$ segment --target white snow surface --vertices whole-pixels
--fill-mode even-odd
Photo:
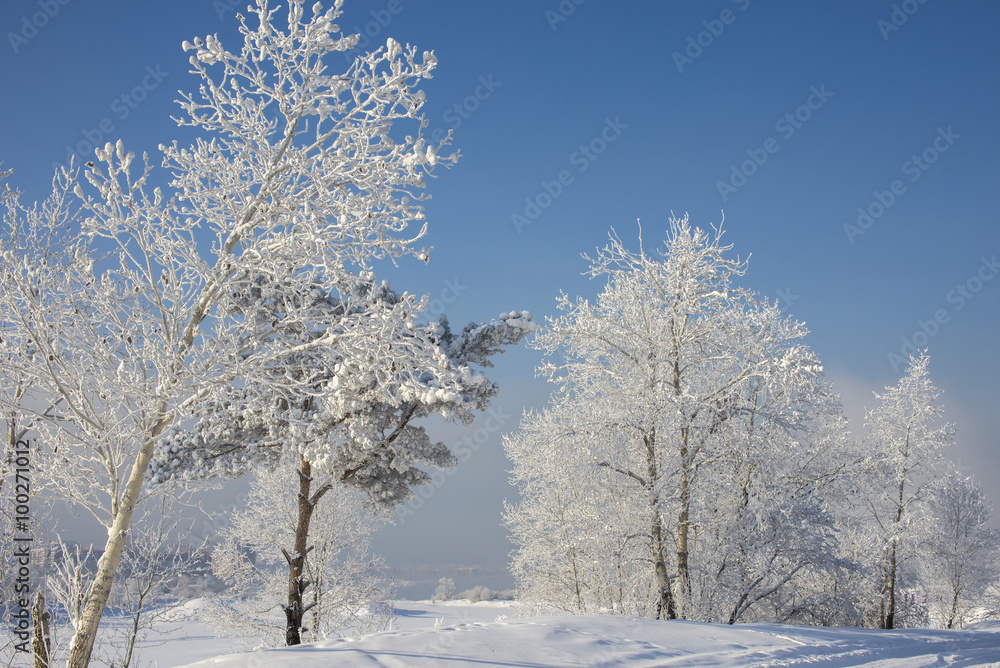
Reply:
[[[600,616],[562,616],[516,619],[501,603],[441,603],[398,601],[398,629],[352,639],[327,640],[298,647],[219,656],[188,664],[191,659],[225,651],[227,640],[212,640],[202,624],[191,619],[163,645],[153,650],[158,668],[186,665],[192,668],[350,668],[491,667],[663,666],[782,667],[838,668],[856,665],[889,668],[944,666],[1000,666],[1000,622],[981,623],[961,632],[919,629],[888,631],[765,624],[730,626],[681,621],[662,622],[643,618]]]

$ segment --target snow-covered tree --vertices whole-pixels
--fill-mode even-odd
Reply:
[[[439,581],[434,593],[431,598],[431,601],[436,602],[449,600],[454,595],[456,590],[454,582],[451,578],[443,577],[439,579]]]
[[[206,543],[192,544],[187,541],[193,520],[184,514],[184,504],[176,495],[160,494],[157,498],[145,504],[130,533],[108,604],[117,608],[126,623],[111,632],[112,640],[108,642],[111,665],[127,668],[138,665],[143,648],[149,643],[156,625],[170,619],[181,603],[165,600],[172,597],[169,589],[194,568],[199,557],[206,548]]]
[[[558,304],[564,314],[541,330],[534,343],[549,355],[562,351],[566,361],[540,368],[559,386],[546,413],[526,416],[520,432],[505,441],[525,501],[508,511],[507,520],[519,545],[514,568],[530,582],[536,577],[529,564],[548,552],[551,562],[536,571],[551,579],[548,590],[560,582],[571,587],[574,608],[620,609],[621,605],[592,598],[600,578],[582,576],[593,567],[617,571],[604,579],[640,596],[652,586],[655,615],[737,622],[759,601],[775,600],[803,569],[834,567],[832,525],[822,499],[823,487],[843,472],[843,463],[827,453],[843,432],[838,402],[821,378],[818,359],[801,341],[807,330],[734,283],[745,272],[745,262],[728,258],[719,229],[710,234],[691,226],[686,218],[671,220],[668,239],[659,257],[627,250],[617,236],[591,260],[590,276],[608,280],[595,303],[562,295]],[[600,547],[577,524],[595,529]],[[625,604],[641,611],[642,602]]]
[[[660,599],[650,558],[647,500],[640,486],[623,484],[605,468],[595,465],[594,447],[585,434],[576,433],[575,424],[591,413],[568,398],[556,406],[524,414],[518,431],[504,436],[504,446],[513,465],[511,482],[518,487],[520,503],[505,506],[505,521],[517,550],[513,554],[512,571],[518,584],[518,601],[541,613],[550,609],[577,614],[605,613],[654,616]]]
[[[182,505],[176,496],[163,494],[152,503],[144,504],[136,521],[130,531],[108,605],[116,610],[123,622],[104,631],[93,647],[92,661],[126,668],[136,665],[156,623],[169,618],[176,606],[165,601],[168,586],[191,569],[197,550],[179,540],[191,520],[181,514]],[[50,649],[51,665],[67,660],[71,636],[82,624],[87,593],[92,586],[99,562],[93,546],[69,545],[57,537],[50,567],[44,574],[44,580],[40,587],[53,609],[61,608],[64,613],[53,617],[54,640]],[[63,628],[56,628],[56,621],[67,621]],[[67,627],[69,634],[62,632]]]
[[[392,291],[386,283],[365,285],[347,299],[326,294],[316,285],[305,295],[286,294],[258,280],[249,288],[239,309],[257,322],[281,322],[291,303],[307,302],[311,326],[293,322],[281,331],[285,340],[298,343],[290,357],[276,361],[262,386],[247,384],[232,390],[189,429],[176,428],[163,442],[152,464],[154,482],[178,476],[193,478],[243,474],[250,466],[271,466],[290,457],[296,461],[300,478],[285,491],[299,506],[291,528],[294,539],[285,552],[289,568],[287,598],[285,605],[287,645],[299,644],[308,604],[304,602],[311,519],[317,503],[332,489],[342,484],[366,491],[370,508],[386,510],[412,497],[411,487],[431,482],[422,466],[443,469],[457,463],[445,444],[432,442],[418,421],[434,413],[469,424],[477,411],[486,408],[499,389],[473,366],[493,366],[489,359],[506,345],[516,344],[535,327],[528,312],[509,312],[484,325],[469,324],[461,333],[453,333],[446,318],[433,322],[417,321],[426,304]],[[351,340],[339,355],[313,354],[307,347],[313,341],[333,336]],[[281,390],[289,378],[310,384],[310,391],[299,398]],[[383,360],[370,352],[382,349],[395,351]]]
[[[412,255],[426,260],[428,250],[414,245],[425,230],[408,231],[411,222],[423,220],[420,189],[434,165],[449,164],[457,157],[438,155],[448,138],[431,145],[423,136],[421,83],[436,66],[434,55],[388,39],[384,47],[358,57],[340,74],[327,69],[357,43],[357,36],[342,36],[336,23],[341,3],[326,11],[317,3],[309,16],[302,0],[289,0],[284,28],[267,0],[259,0],[250,9],[256,25],[240,15],[243,48],[231,53],[212,35],[184,43],[201,84],[196,95],[183,95],[181,124],[196,127],[203,136],[187,149],[175,143],[161,147],[170,185],[154,188],[151,161],[144,152],[140,167],[121,141],[100,148],[83,169],[86,183],[74,183],[65,173],[42,209],[21,207],[10,194],[3,238],[0,355],[4,378],[19,374],[30,380],[29,411],[21,403],[21,420],[39,432],[47,450],[49,483],[98,517],[108,529],[107,543],[72,646],[69,667],[85,667],[144,485],[155,445],[169,426],[184,415],[199,414],[202,402],[218,402],[240,381],[254,388],[273,382],[273,366],[297,352],[344,357],[354,340],[334,334],[310,342],[290,344],[283,334],[292,323],[309,321],[308,305],[290,303],[282,321],[260,324],[233,307],[258,276],[287,294],[307,294],[312,285],[324,285],[351,294],[373,261]],[[272,390],[300,400],[316,390],[311,378],[289,376]],[[386,369],[398,352],[380,347],[350,352],[357,360],[368,354]],[[23,241],[64,238],[55,254],[38,252],[46,244]],[[84,211],[75,216],[74,193]],[[398,400],[382,389],[387,404]],[[292,418],[304,429],[308,418]]]
[[[151,464],[151,481],[161,483],[172,478],[199,479],[221,476],[239,477],[256,465],[275,466],[287,449],[313,465],[327,468],[334,481],[364,490],[373,509],[392,507],[412,497],[411,486],[430,483],[430,477],[419,466],[445,468],[455,463],[446,445],[432,442],[419,421],[433,413],[468,424],[500,391],[477,367],[492,367],[490,357],[519,342],[536,327],[529,312],[510,311],[484,324],[469,323],[461,332],[453,332],[446,317],[428,322],[421,319],[428,300],[393,292],[387,282],[375,283],[370,273],[365,284],[352,279],[352,292],[315,285],[303,293],[287,292],[260,279],[250,283],[237,307],[252,322],[275,327],[291,351],[240,384],[220,389],[190,424],[174,426],[161,441]],[[287,322],[290,307],[310,313],[308,322]],[[344,341],[344,345],[313,345],[331,340]]]
[[[838,539],[835,524],[835,506],[843,499],[843,478],[854,469],[839,403],[828,386],[814,378],[800,384],[778,373],[749,381],[740,393],[740,415],[730,418],[718,432],[717,459],[707,464],[701,479],[697,515],[700,519],[698,618],[735,623],[739,621],[787,621],[830,606],[829,597],[809,586],[815,579],[834,576],[851,565],[837,556]]]
[[[905,373],[898,385],[886,388],[884,393],[875,395],[879,405],[866,412],[865,448],[869,456],[863,498],[877,543],[874,551],[877,561],[872,567],[877,585],[877,598],[874,603],[880,628],[891,629],[897,627],[897,606],[902,587],[904,568],[908,568],[910,586],[914,584],[916,563],[910,563],[929,527],[928,516],[920,511],[920,505],[935,482],[945,473],[943,449],[953,442],[953,427],[943,421],[943,409],[938,402],[940,392],[930,379],[928,354],[911,357]]]
[[[207,602],[207,620],[220,631],[235,632],[248,648],[286,645],[286,628],[274,615],[287,595],[287,547],[294,544],[298,513],[298,499],[287,490],[296,488],[300,480],[299,461],[290,458],[273,470],[258,469],[254,473],[246,504],[230,517],[231,525],[222,532],[222,541],[212,554],[212,571],[231,587]],[[369,536],[378,526],[362,506],[363,493],[338,484],[316,501],[311,520],[312,541],[303,559],[304,576],[311,584],[305,607],[306,617],[300,630],[302,642],[382,630],[391,622],[392,609],[388,584],[378,573],[379,560],[369,554]]]
[[[672,617],[678,614],[675,596],[686,599],[690,589],[689,552],[691,533],[691,487],[705,456],[704,437],[720,418],[730,378],[715,386],[700,373],[706,369],[683,358],[690,349],[725,350],[714,342],[718,325],[698,316],[707,313],[726,313],[728,307],[748,296],[739,288],[730,292],[732,277],[743,274],[744,263],[726,258],[718,234],[713,238],[699,230],[692,230],[686,220],[673,220],[663,262],[640,251],[639,255],[628,250],[617,237],[591,261],[590,277],[607,276],[608,285],[595,306],[582,299],[573,302],[564,294],[557,303],[564,313],[537,336],[537,345],[550,355],[561,347],[567,360],[560,368],[550,364],[542,370],[580,401],[597,408],[598,423],[576,427],[599,439],[620,445],[606,458],[599,458],[598,464],[637,483],[648,496],[650,555],[660,590],[659,616]],[[668,496],[677,498],[676,523],[665,518]],[[669,534],[673,534],[676,566],[668,570]],[[664,483],[677,474],[670,490]]]
[[[985,590],[1000,578],[1000,533],[989,525],[992,511],[980,486],[971,478],[952,474],[939,481],[930,491],[927,501],[932,525],[920,549],[921,577],[924,593],[930,595],[935,614],[945,628],[961,628],[972,619],[975,611],[983,607]]]

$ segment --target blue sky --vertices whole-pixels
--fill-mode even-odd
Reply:
[[[999,4],[984,2],[846,0],[835,3],[743,0],[694,3],[527,0],[495,1],[347,0],[342,28],[367,32],[374,47],[390,36],[436,52],[441,65],[427,87],[430,128],[451,128],[463,158],[428,186],[431,261],[384,270],[396,288],[440,298],[455,325],[526,307],[539,318],[553,313],[558,291],[593,296],[601,287],[584,278],[581,254],[603,243],[611,226],[633,240],[640,218],[648,245],[661,238],[671,211],[703,226],[725,217],[726,236],[740,256],[752,255],[745,285],[782,304],[812,330],[811,339],[856,423],[872,393],[899,379],[888,355],[901,352],[904,336],[930,348],[932,377],[943,390],[948,416],[958,427],[957,457],[1000,502],[1000,423],[999,280],[993,258],[1000,253],[1000,135],[996,121],[1000,100]],[[237,49],[235,12],[227,0],[110,3],[6,1],[0,5],[0,79],[2,86],[0,161],[30,198],[44,197],[55,164],[88,139],[123,140],[131,150],[156,152],[157,144],[193,136],[174,125],[176,91],[195,88],[180,41],[211,33]],[[506,562],[510,547],[499,524],[500,499],[513,497],[497,432],[515,428],[523,407],[543,405],[550,389],[532,373],[540,354],[525,348],[508,353],[490,375],[504,388],[496,404],[501,429],[445,427],[441,438],[454,443],[479,429],[484,444],[405,523],[385,531],[377,546],[395,563]]]

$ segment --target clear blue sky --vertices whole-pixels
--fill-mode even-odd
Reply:
[[[850,417],[858,420],[871,392],[898,380],[887,356],[924,327],[935,335],[916,337],[932,354],[932,372],[959,433],[956,455],[1000,502],[999,278],[991,259],[1000,253],[1000,135],[996,121],[1000,107],[1000,5],[991,2],[897,1],[866,0],[827,3],[747,0],[694,3],[527,0],[497,2],[347,0],[344,30],[367,29],[375,46],[388,36],[437,52],[441,66],[427,87],[430,127],[452,128],[463,160],[430,183],[428,214],[432,260],[388,272],[396,288],[448,298],[447,312],[456,325],[516,308],[551,315],[559,290],[591,296],[600,288],[582,277],[581,253],[603,243],[610,225],[632,238],[641,218],[647,243],[661,237],[671,210],[703,225],[726,218],[727,237],[740,255],[752,254],[746,285],[772,299],[783,298],[789,313],[805,321],[830,376],[841,387]],[[216,33],[230,49],[239,47],[234,14],[226,0],[107,3],[49,0],[51,17],[40,18],[46,1],[0,3],[1,161],[29,197],[41,197],[66,150],[113,126],[101,140],[123,138],[131,150],[155,152],[158,143],[191,139],[171,122],[177,90],[196,87],[180,43],[195,36]],[[378,546],[394,562],[506,561],[510,547],[499,524],[500,499],[511,496],[498,436],[494,434],[405,524],[386,531]],[[532,376],[539,353],[526,349],[507,354],[491,375],[505,389],[495,405],[503,410],[505,430],[515,428],[523,407],[544,404],[550,388]],[[443,433],[450,443],[469,433],[450,426]],[[512,214],[537,217],[517,230]]]

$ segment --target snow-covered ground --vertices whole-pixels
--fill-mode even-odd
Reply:
[[[473,604],[399,601],[397,630],[346,640],[330,640],[293,648],[223,656],[196,661],[225,652],[225,641],[211,639],[211,630],[190,620],[163,645],[145,655],[156,660],[159,668],[190,664],[192,668],[363,667],[407,668],[448,667],[651,666],[775,666],[912,668],[927,666],[1000,666],[1000,622],[984,623],[963,631],[909,630],[889,631],[772,625],[721,626],[691,622],[659,622],[647,619],[594,616],[573,616],[514,619],[504,604],[495,602]]]
[[[892,632],[846,628],[800,627],[768,624],[735,626],[603,616],[571,616],[516,619],[505,602],[483,602],[471,605],[465,602],[397,601],[396,630],[345,640],[331,640],[289,648],[231,655],[232,640],[216,638],[212,629],[198,620],[200,601],[192,601],[173,624],[165,625],[159,643],[142,649],[139,666],[207,668],[319,668],[525,667],[529,668],[579,666],[630,667],[676,666],[844,668],[851,665],[884,668],[913,668],[937,666],[1000,666],[1000,622],[985,622],[963,631],[909,630]]]
[[[178,616],[176,623],[163,625],[165,633],[157,642],[157,646],[143,650],[141,666],[148,665],[151,660],[157,668],[170,668],[199,662],[211,666],[230,665],[211,658],[237,651],[236,639],[216,638],[213,628],[200,621],[201,600],[197,599],[188,603]],[[393,633],[414,631],[422,629],[434,630],[435,623],[444,628],[462,625],[479,624],[495,621],[498,617],[509,614],[510,601],[482,602],[471,605],[464,601],[450,601],[438,603],[400,600],[395,602],[396,614]],[[268,666],[299,666],[295,658],[288,659],[276,658],[269,663],[259,663],[256,658],[244,658],[232,665],[261,667]],[[263,657],[267,653],[257,652],[243,657]]]

